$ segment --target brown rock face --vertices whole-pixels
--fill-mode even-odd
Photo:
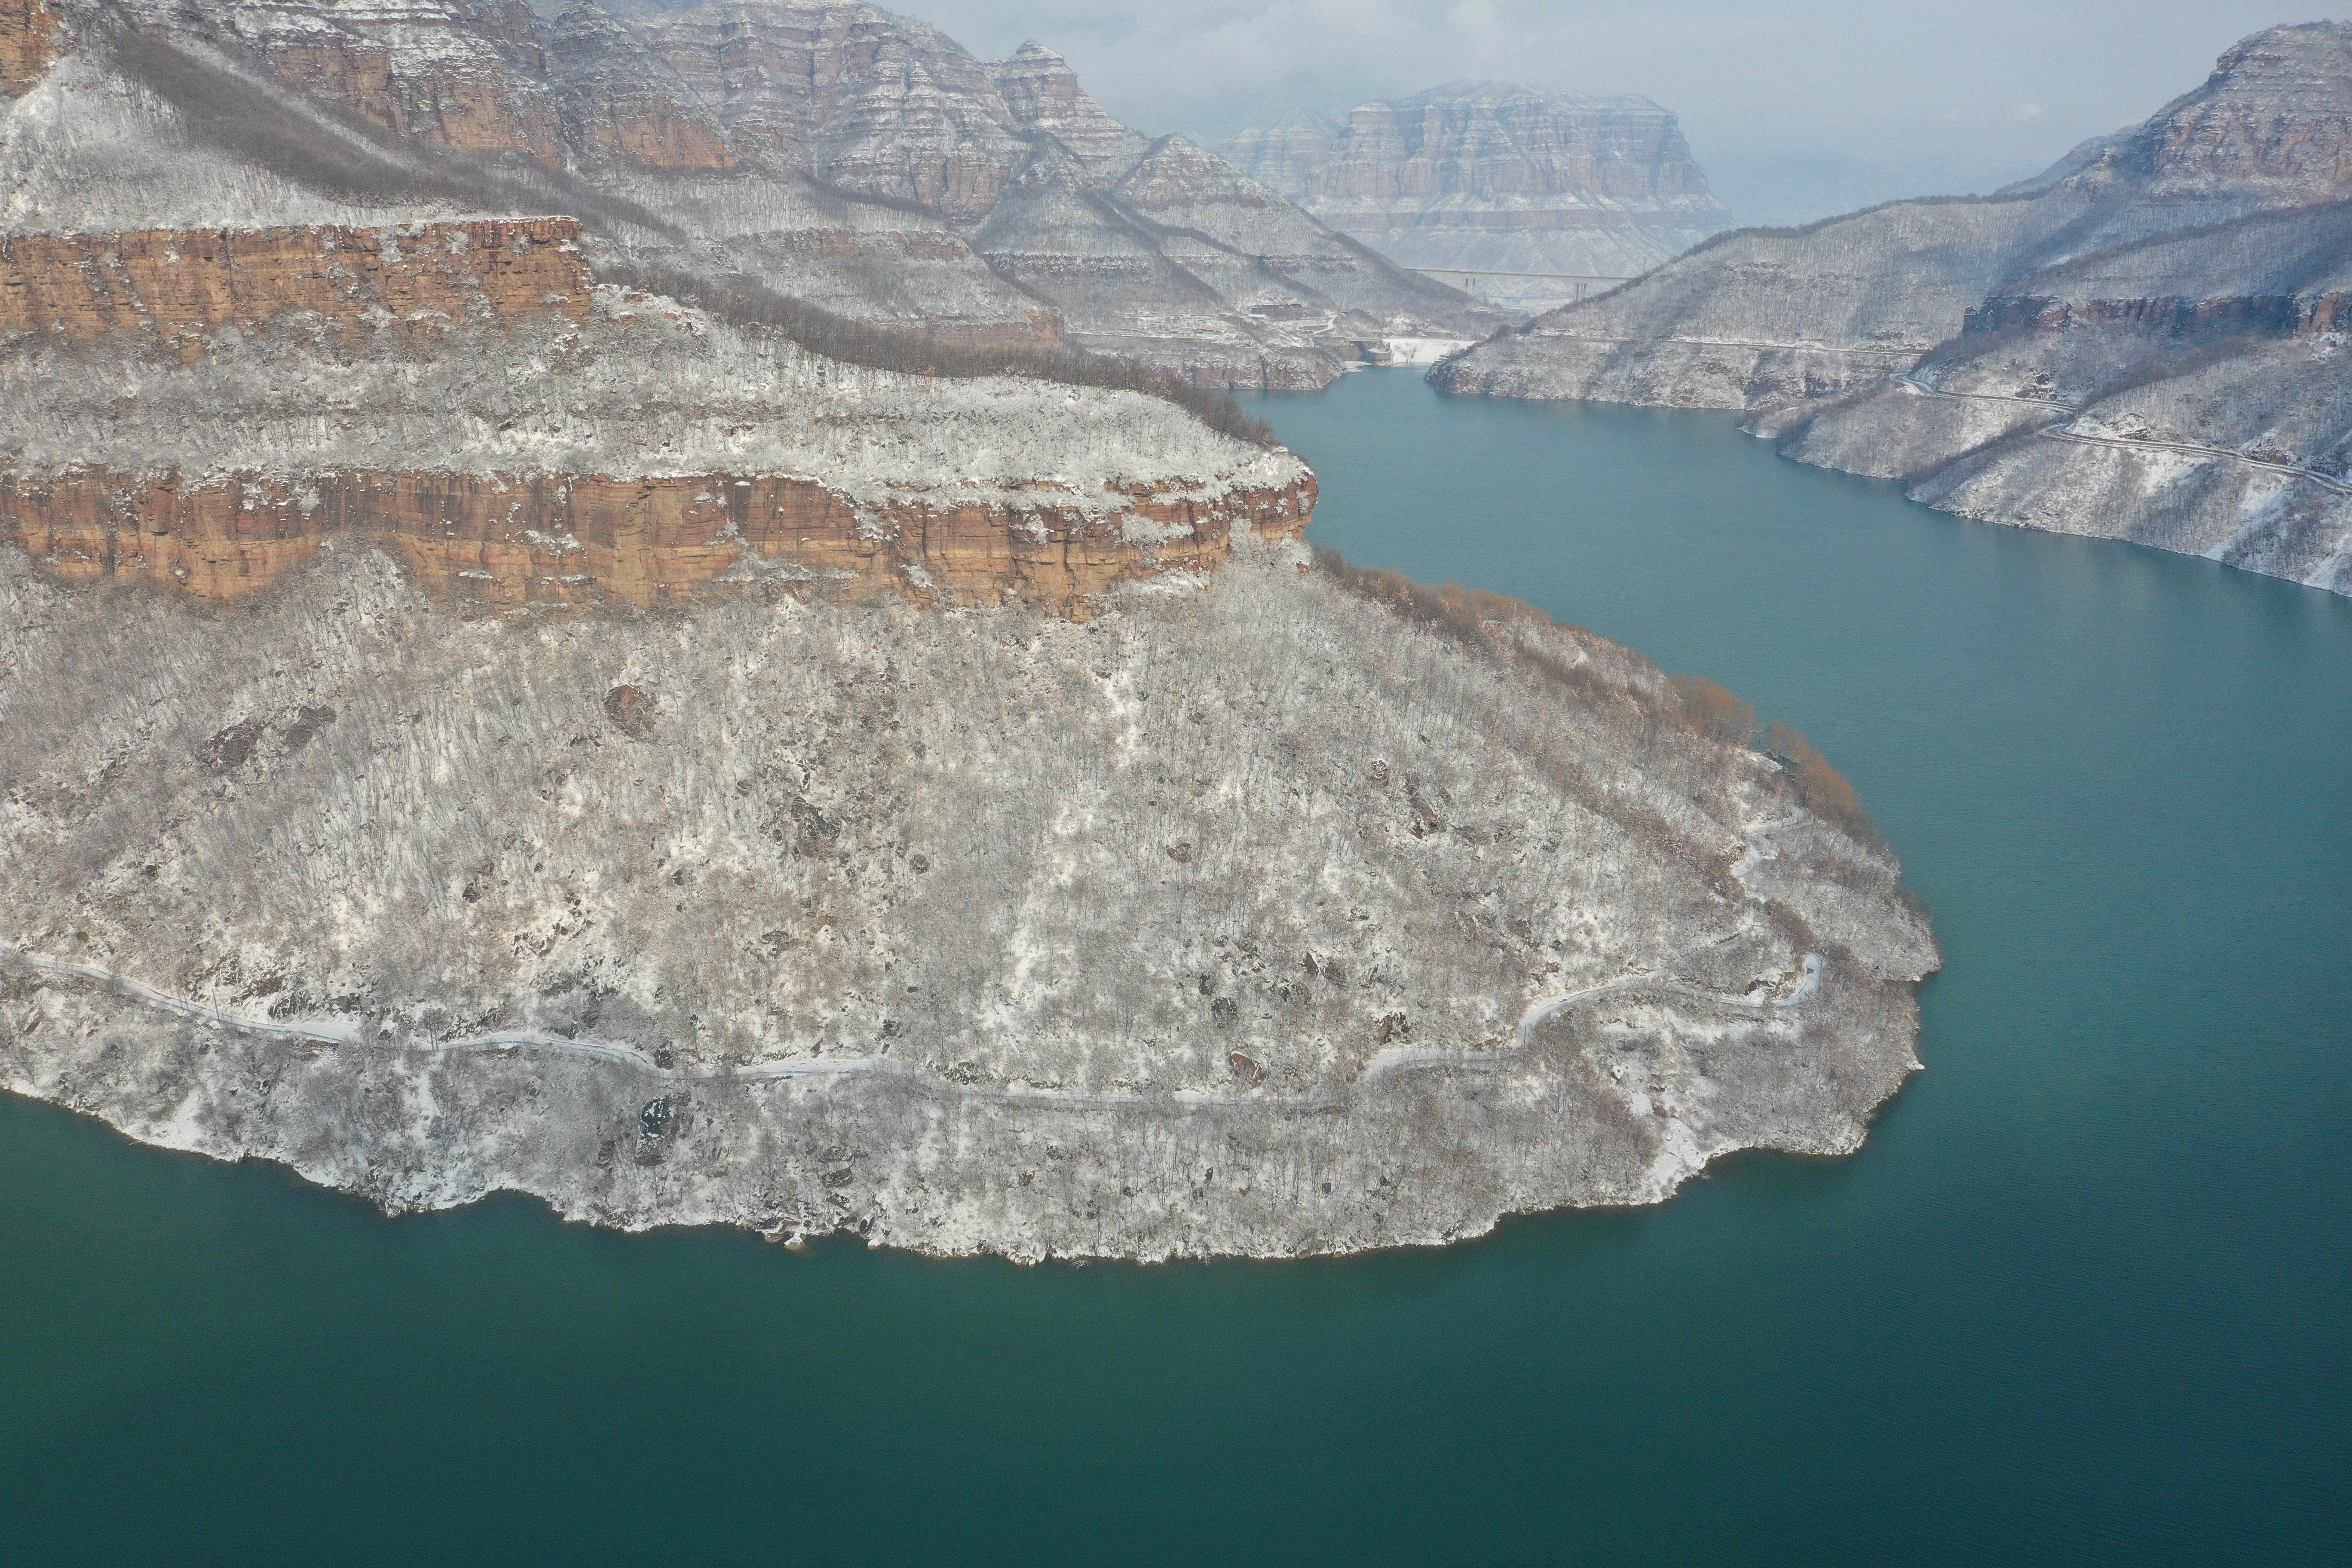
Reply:
[[[2154,119],[2122,152],[2121,169],[2142,174],[2157,193],[2202,194],[2232,187],[2297,193],[2309,201],[2333,200],[2352,186],[2352,25],[2317,23],[2267,30],[2244,39],[2221,57],[2207,85]]]
[[[142,228],[308,221],[354,197],[413,214],[557,208],[580,215],[600,254],[638,265],[747,280],[854,320],[931,329],[950,343],[1057,345],[1129,356],[1216,386],[1317,386],[1339,374],[1342,345],[1394,334],[1483,335],[1499,321],[1450,289],[1405,277],[1262,191],[1241,202],[1151,185],[1166,224],[1116,195],[1154,145],[1108,114],[1057,54],[1031,44],[1005,61],[983,62],[931,26],[854,0],[743,0],[685,5],[634,5],[619,18],[590,0],[532,11],[515,0],[105,0],[103,10],[139,37],[97,65],[97,76],[140,80],[184,110],[191,133],[236,169],[258,163],[251,184],[230,179],[214,205],[121,186],[102,219],[81,209],[73,190],[110,177],[121,158],[87,138],[44,169],[43,193],[16,229]],[[99,0],[0,0],[0,36],[24,72],[49,58],[43,9]],[[1073,187],[1043,223],[1006,220],[1012,198],[1066,163]],[[68,97],[102,89],[76,78]],[[1231,222],[1199,222],[1215,205]]]
[[[1081,617],[1098,596],[1139,577],[1213,568],[1225,557],[1235,520],[1278,536],[1297,533],[1312,509],[1312,481],[1205,504],[1171,493],[1141,492],[1106,516],[1059,504],[1050,488],[1018,504],[958,505],[926,494],[863,511],[813,479],[709,474],[646,479],[554,475],[526,479],[401,469],[282,479],[239,472],[193,477],[83,470],[41,480],[0,477],[0,531],[68,581],[144,581],[211,601],[231,601],[268,586],[335,540],[382,548],[404,560],[428,590],[491,605],[668,604],[762,584],[806,584],[838,591],[885,584],[940,603],[993,603],[1010,595]],[[20,237],[0,241],[0,331],[90,339],[121,332],[152,336],[193,363],[229,327],[254,334],[290,316],[354,337],[387,327],[418,332],[458,324],[508,326],[546,311],[585,320],[592,290],[574,219],[540,218],[422,224],[382,231],[344,227]],[[1045,310],[1021,325],[940,321],[935,334],[958,343],[1059,342],[1059,318]],[[877,237],[843,232],[836,242],[856,248]]]
[[[152,333],[191,360],[226,326],[253,332],[289,312],[310,313],[345,333],[396,323],[409,331],[470,321],[505,321],[553,310],[577,319],[586,311],[590,282],[574,219],[548,216],[420,224],[386,231],[323,226],[244,231],[154,230],[110,236],[28,236],[0,240],[0,332],[31,331],[86,339],[118,331]]]
[[[63,23],[43,0],[0,0],[0,99],[14,100],[31,89],[66,45]]]
[[[569,143],[588,162],[610,159],[645,168],[680,173],[723,172],[741,166],[721,129],[690,88],[629,28],[593,5],[576,5],[564,10],[545,30],[545,58],[559,91],[560,113]]]
[[[1236,520],[1276,537],[1299,532],[1312,507],[1312,480],[1203,503],[1171,489],[1134,493],[1118,510],[1088,512],[1047,486],[1017,503],[965,504],[928,491],[863,510],[813,479],[718,473],[651,478],[557,474],[526,479],[398,468],[285,478],[236,472],[190,477],[87,469],[40,479],[0,477],[0,530],[64,579],[144,581],[211,601],[231,601],[268,586],[335,540],[382,548],[404,560],[431,592],[488,605],[662,605],[763,584],[803,584],[840,592],[885,584],[936,603],[994,603],[1010,595],[1080,617],[1100,595],[1139,577],[1212,569],[1225,558]],[[201,358],[230,327],[253,334],[289,316],[354,337],[384,328],[423,332],[458,324],[505,327],[549,311],[584,321],[592,288],[572,218],[428,223],[380,231],[345,227],[19,237],[0,241],[0,331],[89,340],[117,333],[152,335],[187,363]],[[1060,341],[1059,317],[1042,310],[1023,324],[940,321],[935,335],[971,346]],[[841,232],[838,244],[859,248],[877,237]]]
[[[299,90],[331,100],[379,128],[435,145],[476,152],[519,152],[550,165],[562,161],[555,111],[537,74],[541,65],[528,8],[518,0],[488,0],[478,8],[462,0],[279,0],[268,8],[245,8],[232,31],[237,43],[253,49],[281,80]]]
[[[612,689],[605,696],[603,706],[608,720],[624,733],[639,740],[649,739],[654,734],[658,712],[658,702],[636,686],[625,684]]]
[[[1082,620],[1105,593],[1162,574],[1214,570],[1229,555],[1236,522],[1268,539],[1302,533],[1315,504],[1313,479],[1233,494],[1213,504],[1147,492],[1108,517],[1040,504],[939,510],[912,502],[877,518],[808,479],[719,475],[641,479],[573,475],[520,479],[443,473],[348,473],[289,482],[250,475],[150,478],[89,470],[45,480],[0,479],[0,532],[68,583],[141,582],[224,603],[262,590],[332,542],[385,549],[438,596],[490,606],[681,605],[707,595],[805,586],[837,594],[885,588],[940,605],[996,604],[1011,596]]]

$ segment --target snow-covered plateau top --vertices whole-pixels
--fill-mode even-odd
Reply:
[[[1222,437],[1177,406],[1149,395],[1006,377],[937,379],[841,364],[766,333],[738,329],[662,298],[600,285],[585,322],[549,316],[508,331],[454,331],[418,353],[416,325],[381,321],[377,344],[350,346],[302,341],[299,316],[269,342],[226,329],[194,364],[103,345],[86,350],[19,343],[0,363],[0,461],[29,477],[94,466],[136,473],[301,475],[369,468],[526,476],[562,473],[654,477],[711,473],[789,475],[816,480],[862,508],[940,500],[1030,501],[1100,516],[1126,509],[1139,489],[1212,502],[1237,490],[1287,485],[1308,472],[1297,457]]]

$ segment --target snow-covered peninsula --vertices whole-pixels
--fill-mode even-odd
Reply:
[[[944,288],[941,269],[1037,303],[959,247],[1104,208],[1101,180],[1168,223],[1144,265],[1068,293],[1112,316],[1168,282],[1162,241],[1239,279],[1224,233],[1327,247],[1330,284],[1456,310],[1192,147],[1119,128],[1041,50],[984,69],[927,31],[864,5],[750,7],[771,30],[815,16],[917,43],[996,138],[965,189],[832,145],[814,162],[866,199],[742,168],[774,102],[719,125],[655,112],[688,78],[583,66],[636,47],[587,6],[565,13],[569,75],[458,5],[223,14],[25,3],[5,22],[0,167],[14,172],[0,285],[0,1083],[180,1150],[273,1160],[398,1212],[530,1192],[568,1217],[621,1227],[725,1222],[786,1237],[840,1231],[938,1254],[1284,1257],[1458,1238],[1524,1209],[1656,1201],[1729,1150],[1849,1151],[1916,1063],[1912,985],[1937,959],[1894,860],[1822,758],[1755,751],[1737,701],[1518,605],[1309,560],[1315,476],[1176,353],[1073,353],[1055,311],[992,320],[815,305],[654,190],[682,164],[907,220],[873,245],[920,252],[897,283]],[[319,70],[318,28],[383,75]],[[1311,380],[1342,363],[1326,342],[1289,343]],[[691,65],[697,12],[666,25]],[[1236,353],[1284,346],[1226,321]]]
[[[1937,961],[1884,848],[1808,804],[1801,773],[1692,723],[1655,669],[1598,639],[1520,619],[1449,636],[1283,558],[1229,564],[1210,592],[1141,600],[1081,625],[1025,611],[727,602],[664,616],[511,621],[436,609],[380,553],[338,554],[227,622],[159,599],[55,586],[16,555],[4,581],[9,950],[0,960],[0,1068],[9,1088],[100,1115],[141,1139],[229,1158],[259,1153],[397,1209],[460,1204],[501,1187],[540,1194],[568,1216],[627,1226],[717,1221],[954,1253],[1280,1256],[1455,1238],[1520,1209],[1654,1202],[1727,1150],[1848,1151],[1915,1063],[1911,984]]]

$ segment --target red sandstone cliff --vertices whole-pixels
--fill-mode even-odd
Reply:
[[[1076,345],[1139,359],[1209,385],[1319,385],[1339,374],[1355,342],[1391,334],[1484,335],[1498,320],[1451,289],[1402,274],[1266,193],[1287,224],[1242,236],[1146,211],[1120,195],[1154,145],[1101,109],[1058,55],[1031,44],[1005,61],[982,61],[932,26],[852,0],[753,0],[615,17],[585,0],[542,17],[514,0],[0,0],[0,67],[30,82],[52,56],[50,14],[66,7],[103,54],[109,68],[178,107],[152,133],[178,152],[195,142],[267,166],[267,177],[223,180],[242,225],[318,221],[339,202],[415,216],[567,210],[583,218],[591,246],[644,266],[736,277],[862,321],[940,328],[953,341]],[[118,128],[52,139],[75,169],[44,159],[38,215],[18,231],[73,229],[74,188],[107,185],[123,162]],[[204,223],[206,215],[167,198],[146,204],[117,189],[106,228]],[[1011,196],[1053,176],[1069,160],[1078,195],[1040,227]],[[79,78],[64,111],[111,125],[125,94]]]
[[[0,100],[16,99],[35,85],[67,43],[62,19],[42,0],[0,0]]]
[[[530,13],[521,0],[434,0],[430,3],[328,4],[290,0],[280,5],[246,8],[225,28],[198,7],[182,11],[206,33],[256,53],[272,73],[289,85],[332,100],[364,122],[429,145],[478,153],[519,153],[551,166],[562,159],[562,142],[553,105],[538,74],[542,65]]]
[[[1066,324],[1050,289],[1023,286],[955,216],[989,212],[1015,170],[1067,142],[1115,174],[1145,149],[1045,49],[986,66],[933,30],[864,5],[784,0],[626,25],[585,4],[542,21],[516,0],[297,0],[235,10],[216,0],[0,0],[0,77],[13,93],[88,47],[13,150],[42,191],[0,238],[0,504],[5,534],[64,577],[144,582],[215,601],[256,592],[337,539],[394,552],[433,590],[488,604],[656,604],[768,582],[843,590],[882,583],[937,603],[989,603],[1011,594],[1076,616],[1127,584],[1216,567],[1236,535],[1296,536],[1313,504],[1305,467],[1214,437],[1164,402],[1017,383],[962,390],[814,364],[803,351],[593,282],[591,253],[780,285],[826,308],[919,328],[950,347],[1059,346]],[[1095,280],[1107,235],[1185,283],[1202,329],[1175,333],[1201,380],[1262,382],[1270,346],[1316,363],[1334,356],[1263,325],[1196,281],[1215,268],[1256,277],[1268,247],[1255,231],[1220,246],[1205,199],[1165,216],[1188,226],[1184,264],[1159,253],[1152,223],[1096,189],[1083,233],[1043,235],[1038,274],[1087,304],[1095,343],[1151,356],[1156,342],[1121,338],[1154,300]],[[200,192],[193,223],[136,227],[142,181]],[[1361,269],[1356,255],[1317,256],[1314,289]],[[484,217],[526,199],[581,216]],[[121,232],[74,232],[99,207]],[[345,213],[410,221],[318,222]]]
[[[1295,462],[1265,482],[1208,487],[1180,478],[1129,482],[1108,503],[1048,479],[983,497],[969,479],[869,479],[857,500],[811,474],[762,471],[519,473],[423,464],[395,447],[380,469],[312,461],[281,443],[266,469],[207,449],[212,465],[0,465],[0,532],[62,580],[139,582],[218,602],[261,591],[334,542],[387,550],[436,595],[488,605],[672,604],[766,587],[839,594],[888,588],[933,604],[992,604],[1010,596],[1083,619],[1107,594],[1152,578],[1212,571],[1229,556],[1237,528],[1268,540],[1297,536],[1312,512],[1315,481]],[[405,355],[449,353],[504,381],[554,386],[540,350],[513,351],[514,331],[556,321],[595,328],[592,285],[572,219],[528,218],[427,224],[379,231],[334,226],[0,239],[0,342],[15,335],[14,361],[0,361],[0,398],[49,399],[26,347],[97,343],[110,360],[162,351],[153,376],[194,375],[229,328],[259,341],[291,323],[302,354],[356,353],[390,329]],[[696,374],[740,377],[721,346],[704,353],[688,311],[666,301],[609,290],[604,331],[635,331],[648,315],[670,321]],[[593,363],[567,371],[573,416],[623,420],[645,401],[644,384],[623,382],[614,409],[595,403]],[[1002,417],[1049,421],[1073,399],[1066,388],[1038,384]],[[868,418],[887,440],[888,413],[854,393],[833,405],[832,422]],[[518,410],[448,410],[458,447],[478,429]],[[151,384],[116,419],[152,421],[163,390]],[[285,424],[284,410],[257,406],[230,422]],[[650,441],[630,457],[640,465],[672,461]],[[242,382],[207,381],[202,396],[232,395]],[[478,329],[454,350],[441,341],[457,325]],[[1159,419],[1189,419],[1167,404],[1146,403]]]
[[[809,588],[830,595],[893,590],[938,605],[996,604],[1011,597],[1083,620],[1107,593],[1169,574],[1212,572],[1229,556],[1237,521],[1266,538],[1297,537],[1310,517],[1316,489],[1311,477],[1210,504],[1143,493],[1109,516],[1089,517],[1073,507],[941,506],[946,498],[915,498],[884,516],[865,515],[814,480],[770,476],[488,478],[443,472],[337,473],[291,480],[250,475],[146,476],[92,470],[40,479],[0,478],[0,534],[26,548],[46,571],[66,582],[141,582],[224,603],[263,590],[331,543],[385,549],[437,596],[503,608],[529,605],[678,605],[709,595]]]
[[[425,224],[379,230],[315,226],[253,231],[162,230],[114,235],[23,236],[0,239],[0,332],[55,333],[84,341],[114,331],[150,333],[192,359],[226,326],[257,333],[283,315],[302,315],[329,331],[353,334],[384,326],[413,331],[467,323],[501,322],[551,311],[578,318],[585,312],[590,286],[576,219],[543,216]]]

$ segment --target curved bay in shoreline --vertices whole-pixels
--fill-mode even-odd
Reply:
[[[722,1221],[793,1236],[841,1230],[935,1254],[1287,1256],[1454,1239],[1517,1210],[1660,1201],[1715,1155],[1745,1147],[1845,1152],[1915,1062],[1912,987],[1937,956],[1874,837],[1804,809],[1797,780],[1766,756],[1693,729],[1655,668],[1589,634],[1507,616],[1471,635],[1420,624],[1284,558],[1233,567],[1202,594],[1139,598],[1082,626],[1022,611],[751,603],[606,618],[463,619],[426,604],[380,555],[348,552],[233,617],[207,617],[142,595],[58,588],[12,561],[0,587],[19,637],[7,674],[9,959],[0,968],[0,1080],[173,1148],[270,1158],[399,1212],[520,1189],[572,1217],[625,1227]]]

